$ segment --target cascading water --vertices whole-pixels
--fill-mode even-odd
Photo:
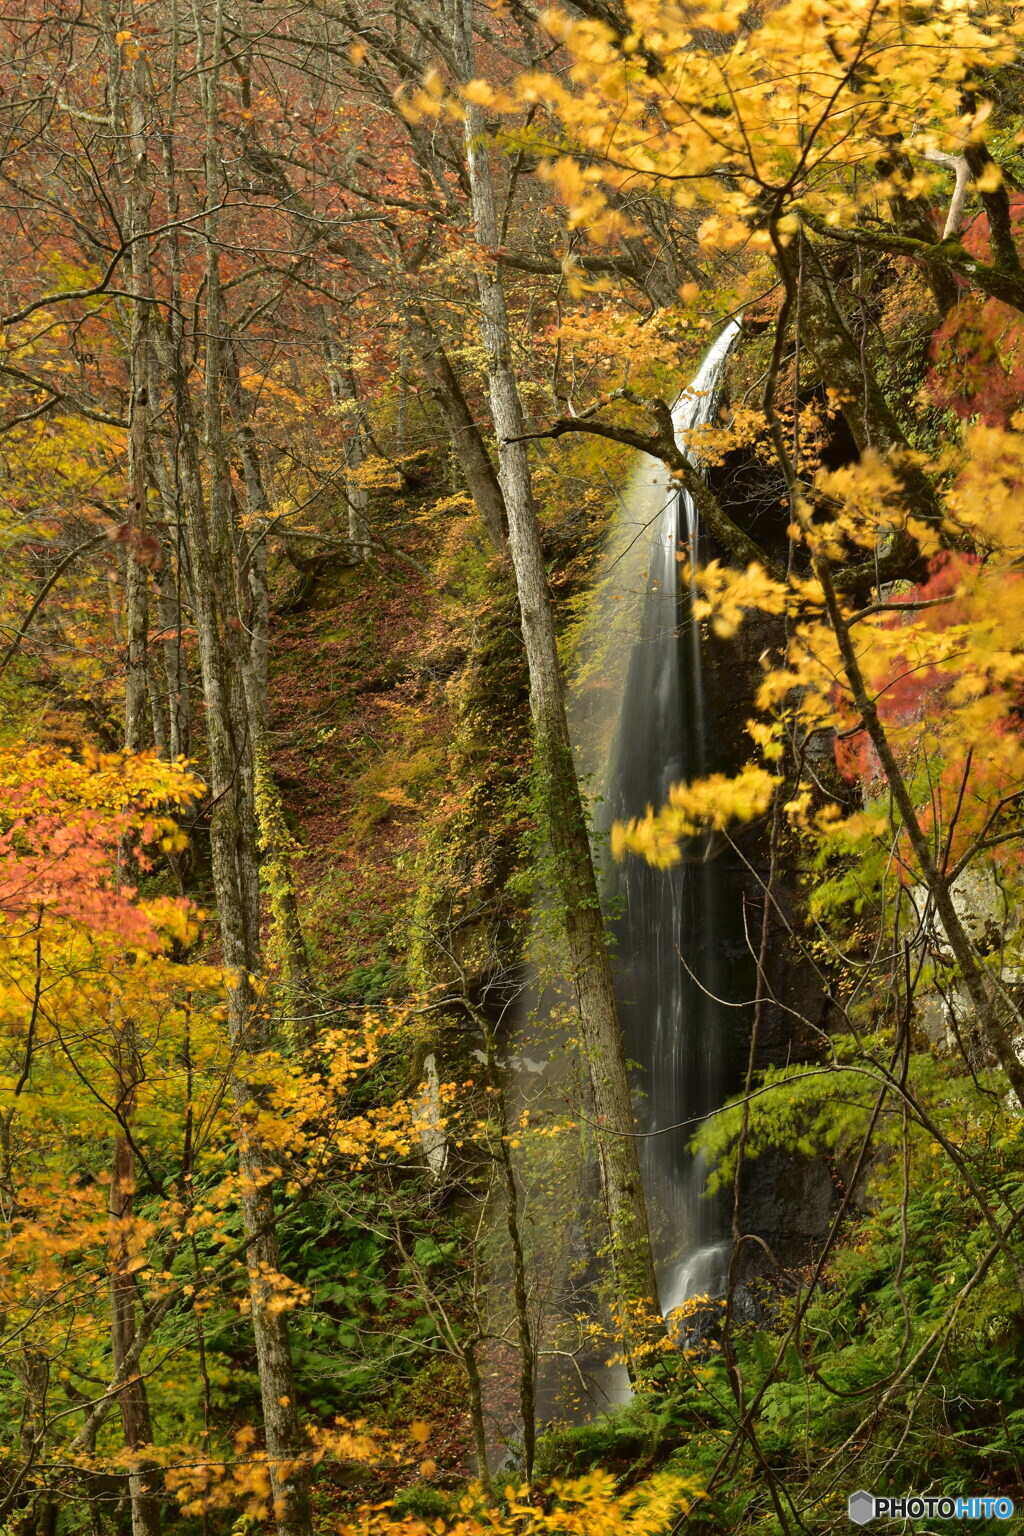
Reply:
[[[705,1172],[686,1149],[694,1126],[665,1131],[720,1107],[733,1085],[734,1035],[740,1024],[735,1003],[746,969],[737,873],[701,839],[685,849],[683,862],[664,872],[633,858],[606,870],[605,886],[616,944],[616,981],[628,1054],[637,1065],[638,1112],[643,1139],[643,1166],[658,1255],[662,1306],[666,1313],[693,1297],[722,1291],[727,1253],[722,1205],[702,1197]],[[695,504],[685,492],[676,493],[664,469],[649,462],[640,469],[627,504],[630,522],[650,524],[648,561],[639,620],[626,658],[620,654],[621,700],[604,782],[600,824],[631,817],[664,803],[672,784],[704,775],[710,768],[707,693],[700,630],[691,613],[693,594],[679,583],[680,554],[697,564],[701,538]],[[673,413],[678,436],[711,421],[723,368],[739,326],[733,322],[715,341]],[[606,652],[601,669],[607,672],[612,658]]]
[[[635,472],[608,535],[602,574],[591,594],[576,636],[570,722],[577,772],[595,802],[593,820],[599,849],[610,824],[664,803],[671,785],[717,767],[713,742],[714,700],[709,700],[700,632],[691,615],[693,591],[681,585],[679,553],[701,558],[696,510],[659,463],[644,457]],[[619,865],[604,859],[603,892],[615,945],[616,984],[628,1055],[634,1064],[640,1130],[658,1132],[719,1108],[736,1083],[732,1063],[745,1058],[741,998],[749,995],[750,963],[743,934],[740,872],[703,843],[695,843],[677,868],[658,872],[634,857]],[[662,1310],[668,1312],[692,1297],[723,1292],[727,1252],[725,1215],[720,1204],[703,1198],[704,1173],[688,1151],[692,1126],[643,1139],[642,1163],[658,1263]],[[544,895],[539,896],[530,951],[537,970],[519,995],[512,1076],[522,1107],[558,1113],[575,1086],[566,1041],[575,1031],[574,1000],[558,974],[559,940],[552,950]],[[596,1189],[593,1163],[554,1162],[556,1182],[549,1187],[531,1165],[523,1180],[534,1192],[532,1237],[543,1251],[553,1315],[576,1317],[590,1304],[595,1231],[588,1220]],[[582,1417],[629,1397],[627,1372],[575,1347],[572,1357],[554,1353],[540,1374],[537,1409],[540,1420]],[[711,421],[726,359],[740,328],[733,323],[717,338],[673,414],[678,435]]]

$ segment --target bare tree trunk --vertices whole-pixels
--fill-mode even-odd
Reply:
[[[664,1334],[644,1191],[641,1178],[627,1067],[586,821],[572,756],[552,608],[536,520],[524,434],[526,427],[513,366],[505,296],[498,263],[481,261],[478,268],[481,326],[487,361],[492,415],[499,448],[500,471],[531,686],[531,704],[547,806],[546,829],[554,855],[555,878],[564,921],[596,1111],[598,1153],[611,1242],[619,1320],[632,1376],[643,1371],[649,1347]],[[487,150],[488,138],[479,107],[466,103],[465,140],[477,240],[486,251],[498,248],[498,226]],[[456,29],[464,80],[472,76],[471,0],[457,0]]]
[[[408,412],[409,390],[406,349],[402,347],[399,351],[398,365],[396,421],[395,435],[396,445],[396,455],[401,463],[407,453],[408,430]]]
[[[149,572],[141,557],[145,526],[148,479],[146,463],[147,415],[145,307],[137,303],[132,306],[132,333],[130,359],[130,387],[131,397],[128,439],[128,509],[125,545],[125,611],[126,633],[125,690],[125,747],[129,752],[140,752],[146,747],[146,709],[148,698],[148,612]]]
[[[211,856],[224,963],[233,978],[228,990],[228,1029],[237,1058],[231,1088],[236,1110],[240,1168],[244,1183],[242,1210],[247,1235],[258,1234],[247,1250],[251,1311],[278,1536],[310,1536],[310,1514],[305,1480],[293,1467],[304,1446],[297,1406],[286,1316],[273,1305],[274,1281],[279,1265],[272,1192],[264,1152],[252,1128],[252,1109],[259,1090],[252,1080],[249,1059],[265,1045],[265,1035],[250,978],[260,972],[258,835],[254,796],[253,735],[247,711],[241,638],[223,604],[231,602],[234,591],[223,506],[206,517],[197,476],[186,504],[194,609],[204,687],[212,808],[210,823]],[[219,492],[213,488],[224,472],[216,420],[216,384],[208,382],[206,446],[211,466],[211,496],[224,498],[223,479]],[[207,324],[212,328],[222,324],[214,278]],[[208,360],[208,372],[217,369],[216,358]]]
[[[122,1370],[137,1339],[137,1289],[134,1270],[133,1232],[136,1156],[126,1131],[134,1115],[137,1075],[136,1050],[133,1027],[129,1021],[121,1030],[115,1047],[118,1071],[116,1102],[121,1127],[115,1136],[108,1206],[110,1221],[110,1276],[112,1367],[115,1374]],[[131,1464],[128,1474],[133,1536],[159,1536],[161,1521],[158,1475],[143,1455]],[[130,1451],[142,1452],[153,1443],[152,1427],[145,1381],[136,1369],[117,1394],[125,1441]]]
[[[146,678],[150,709],[153,742],[157,755],[164,760],[169,760],[168,720],[165,715],[165,702],[161,696],[156,675],[151,664],[146,665]]]
[[[370,550],[370,530],[368,516],[368,491],[360,472],[367,456],[365,421],[352,374],[351,359],[343,354],[325,311],[320,309],[321,340],[333,404],[343,415],[344,451],[346,465],[345,494],[348,507],[348,535],[355,559],[360,562],[367,560]]]
[[[507,515],[501,486],[480,432],[446,352],[421,312],[413,310],[409,316],[409,333],[431,394],[445,424],[469,492],[479,512],[491,543],[498,552],[507,551]]]
[[[216,210],[223,190],[217,138],[217,95],[224,36],[224,4],[216,0],[211,33],[198,0],[193,9],[206,127],[204,158],[207,250],[205,292],[206,331],[203,436],[210,499],[204,500],[198,439],[180,352],[168,345],[164,365],[174,389],[192,596],[203,676],[211,784],[210,844],[224,965],[233,978],[228,989],[228,1028],[236,1060],[230,1088],[235,1107],[243,1190],[241,1201],[246,1236],[250,1302],[277,1536],[311,1536],[307,1478],[298,1465],[305,1443],[299,1418],[286,1316],[274,1303],[279,1262],[272,1183],[265,1152],[253,1128],[253,1107],[260,1090],[252,1075],[252,1057],[266,1044],[266,1022],[257,1005],[252,980],[260,971],[259,892],[253,751],[261,742],[266,700],[253,694],[265,688],[265,668],[254,678],[244,635],[243,615],[236,612],[241,587],[230,518],[230,474],[223,441],[225,392],[230,390],[230,360],[225,368],[226,322],[221,293]]]
[[[47,1402],[52,1364],[46,1353],[32,1345],[23,1348],[19,1354],[12,1351],[9,1357],[11,1375],[20,1382],[24,1393],[19,1434],[19,1452],[21,1464],[12,1488],[6,1494],[4,1502],[9,1530],[16,1536],[37,1536],[51,1505],[45,1491],[34,1502],[28,1472],[37,1463],[46,1440],[47,1424]]]
[[[523,1477],[528,1484],[533,1480],[536,1446],[537,1349],[529,1313],[529,1294],[526,1261],[521,1232],[519,1187],[511,1151],[511,1138],[505,1092],[493,1061],[493,1033],[487,1028],[485,1034],[488,1067],[499,1116],[499,1152],[504,1190],[506,1227],[509,1238],[512,1262],[513,1299],[519,1354],[519,1383],[520,1413],[523,1429]]]
[[[114,30],[118,23],[104,6],[111,103],[111,117],[117,136],[115,167],[121,186],[125,238],[131,242],[128,285],[131,295],[128,367],[129,389],[129,423],[127,441],[127,513],[125,525],[125,615],[126,621],[125,750],[139,753],[147,743],[145,725],[148,696],[148,603],[149,573],[143,558],[143,540],[147,521],[148,351],[146,291],[149,256],[143,236],[149,225],[152,200],[148,177],[142,93],[146,82],[139,60],[126,75],[122,68]],[[124,85],[129,93],[127,103],[123,98]]]
[[[181,598],[175,582],[182,579],[169,560],[165,559],[159,581],[159,607],[163,669],[167,687],[168,741],[168,755],[172,760],[180,756],[189,756],[191,751],[191,701],[187,664],[182,645],[182,623]]]
[[[149,689],[148,641],[149,571],[142,558],[147,517],[148,357],[148,317],[145,303],[149,256],[143,236],[149,225],[152,200],[148,182],[143,109],[144,74],[138,64],[125,74],[115,33],[120,21],[105,4],[102,17],[108,54],[111,119],[116,133],[115,166],[122,197],[125,238],[132,241],[128,277],[131,301],[128,370],[130,404],[127,443],[127,514],[124,527],[125,579],[125,752],[140,753],[149,743],[145,720]],[[136,1103],[140,1059],[134,1019],[114,1021],[115,1110],[117,1117],[108,1203],[112,1365],[115,1373],[124,1369],[137,1341],[137,1291],[133,1245],[136,1157],[129,1133]],[[147,1389],[141,1373],[136,1368],[117,1395],[126,1447],[140,1454],[129,1463],[128,1480],[133,1536],[159,1536],[161,1521],[158,1472],[144,1454],[153,1439]],[[132,875],[132,856],[126,844],[121,850],[122,872]]]
[[[477,1465],[476,1475],[485,1496],[489,1502],[495,1502],[495,1490],[488,1463],[488,1452],[486,1422],[484,1412],[483,1393],[476,1353],[476,1343],[468,1342],[462,1350],[462,1359],[469,1397],[470,1420],[472,1424]]]

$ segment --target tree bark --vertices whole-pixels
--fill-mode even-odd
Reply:
[[[115,1135],[109,1195],[110,1241],[111,1354],[114,1376],[123,1370],[137,1337],[137,1287],[135,1282],[133,1240],[136,1156],[126,1131],[134,1115],[137,1079],[137,1062],[133,1027],[129,1021],[118,1032],[115,1053],[118,1071],[116,1105],[122,1126]],[[133,1536],[159,1536],[161,1521],[158,1475],[142,1454],[130,1467],[128,1476]],[[117,1395],[126,1446],[133,1452],[144,1452],[154,1439],[145,1382],[136,1367]]]
[[[599,1162],[610,1234],[619,1319],[631,1373],[635,1377],[643,1372],[648,1349],[663,1332],[645,1198],[640,1171],[628,1074],[585,815],[573,761],[552,609],[532,494],[523,412],[511,358],[510,332],[502,278],[496,262],[480,260],[477,279],[493,421],[499,448],[499,477],[504,498],[529,673],[536,744],[546,803],[546,820],[595,1105]],[[479,107],[466,103],[465,144],[477,240],[484,251],[498,248],[498,227],[485,128]],[[471,0],[458,0],[455,29],[464,80],[472,75]]]
[[[296,1465],[306,1445],[298,1415],[287,1320],[273,1303],[279,1259],[274,1220],[271,1162],[253,1130],[253,1112],[259,1089],[253,1081],[253,1056],[266,1045],[267,1022],[259,1007],[253,980],[260,972],[259,888],[253,750],[261,741],[265,701],[256,695],[265,684],[265,670],[246,653],[245,625],[237,607],[243,601],[230,515],[230,473],[224,445],[225,395],[230,393],[231,360],[224,357],[229,341],[221,291],[216,214],[223,186],[217,138],[217,96],[225,23],[222,0],[216,0],[212,30],[197,0],[192,7],[205,118],[204,172],[206,204],[205,347],[202,454],[206,459],[208,495],[205,499],[198,438],[181,351],[167,345],[164,363],[174,391],[192,598],[203,678],[210,765],[210,846],[224,965],[229,974],[228,1027],[235,1060],[230,1085],[238,1132],[244,1230],[253,1239],[247,1249],[250,1303],[277,1536],[311,1536],[307,1478]]]
[[[346,467],[345,496],[348,508],[348,534],[355,562],[364,563],[372,547],[368,515],[369,496],[360,474],[366,458],[366,438],[364,417],[351,371],[351,359],[343,355],[325,312],[322,308],[319,313],[321,340],[333,405],[343,415],[344,453]]]
[[[138,754],[149,745],[146,714],[149,697],[148,636],[148,569],[141,559],[147,519],[148,323],[145,299],[149,259],[142,236],[149,225],[152,200],[148,180],[143,108],[145,77],[138,63],[127,73],[122,68],[116,36],[118,17],[104,4],[102,15],[107,50],[111,119],[118,137],[114,164],[122,198],[125,238],[132,240],[127,283],[130,295],[129,392],[126,519],[122,528],[125,565],[125,752]],[[113,1019],[114,1108],[117,1116],[108,1202],[112,1365],[115,1375],[123,1371],[137,1341],[137,1290],[133,1236],[136,1153],[129,1133],[136,1105],[140,1063],[135,1019]],[[137,1455],[129,1465],[128,1482],[133,1536],[160,1536],[161,1514],[159,1474],[144,1454],[154,1437],[145,1381],[136,1367],[117,1395],[126,1447]],[[132,853],[126,841],[120,849],[120,877],[136,875]]]
[[[127,454],[127,518],[124,550],[126,651],[125,662],[125,745],[128,752],[142,752],[147,745],[146,714],[149,690],[148,627],[149,603],[149,570],[143,559],[142,540],[145,534],[148,479],[146,463],[147,417],[146,317],[144,305],[137,303],[132,306],[132,333],[130,357],[130,381],[131,399]]]
[[[473,499],[492,545],[500,553],[507,551],[507,516],[502,488],[483,439],[446,352],[421,311],[412,308],[409,312],[409,333],[431,395],[437,405],[451,441],[470,495]]]
[[[168,757],[173,760],[180,756],[189,757],[191,750],[191,701],[187,662],[182,645],[182,603],[176,582],[181,580],[180,569],[166,557],[159,578],[159,606],[163,671],[167,689],[168,741]]]

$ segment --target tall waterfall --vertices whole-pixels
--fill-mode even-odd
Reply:
[[[605,889],[616,945],[616,981],[628,1054],[635,1063],[639,1123],[645,1135],[642,1158],[658,1258],[663,1311],[723,1287],[727,1249],[722,1205],[702,1198],[703,1172],[686,1148],[694,1127],[664,1131],[719,1107],[734,1084],[735,1040],[742,1023],[735,1001],[745,969],[738,876],[701,840],[694,840],[675,869],[659,871],[634,858],[606,869]],[[593,760],[611,734],[604,773],[593,774],[604,795],[595,819],[601,827],[664,803],[671,785],[711,770],[707,693],[700,630],[691,613],[693,592],[680,582],[681,553],[699,561],[701,537],[695,505],[687,493],[676,491],[663,467],[648,460],[639,467],[611,541],[610,574],[598,593],[602,656],[589,670],[603,679],[604,730],[595,725],[595,710],[579,710],[582,756]],[[677,435],[711,421],[726,358],[739,330],[734,322],[715,341],[673,412]],[[618,708],[613,734],[608,732],[609,703]],[[620,681],[609,697],[608,681],[616,673]],[[587,656],[581,700],[587,698]]]

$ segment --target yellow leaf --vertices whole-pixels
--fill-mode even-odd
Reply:
[[[986,164],[983,174],[974,181],[975,190],[984,193],[997,191],[1003,185],[1003,178],[999,167],[993,160]]]

